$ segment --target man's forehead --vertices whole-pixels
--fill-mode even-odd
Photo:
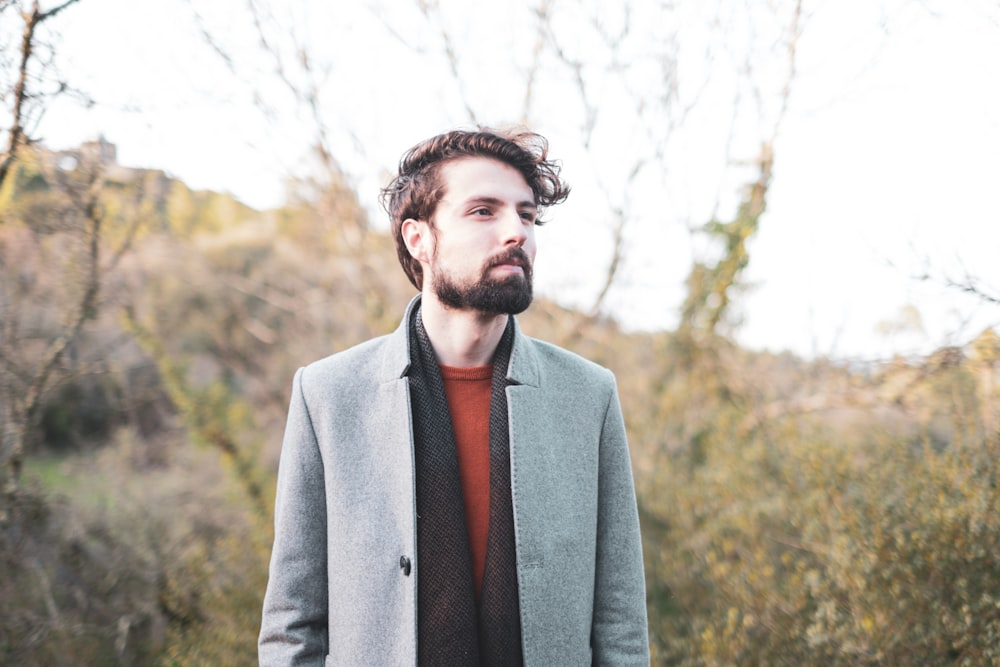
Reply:
[[[441,200],[448,199],[450,194],[463,198],[488,197],[497,194],[490,191],[501,185],[506,188],[514,187],[522,190],[519,204],[535,205],[534,194],[521,172],[511,165],[501,160],[488,156],[461,156],[450,160],[441,165]],[[461,188],[462,192],[454,191]]]

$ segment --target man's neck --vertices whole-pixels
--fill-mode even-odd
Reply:
[[[424,293],[421,305],[423,324],[435,352],[439,363],[450,366],[461,367],[483,366],[491,363],[497,346],[504,332],[509,316],[505,314],[488,314],[476,311],[451,309],[442,305],[432,293]]]

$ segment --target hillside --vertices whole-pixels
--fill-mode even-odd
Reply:
[[[270,543],[274,476],[292,374],[298,366],[394,328],[412,291],[398,267],[390,238],[372,228],[354,193],[342,182],[275,211],[255,212],[224,194],[197,192],[155,170],[111,170],[81,158],[71,165],[39,156],[23,161],[0,195],[0,387],[5,477],[0,548],[0,664],[91,664],[252,665]],[[1000,496],[997,492],[999,340],[990,330],[965,347],[943,350],[925,359],[898,359],[860,369],[829,358],[814,361],[741,349],[723,332],[711,281],[739,279],[721,267],[699,267],[678,331],[628,334],[614,324],[540,299],[520,320],[527,333],[568,347],[616,371],[629,432],[642,515],[654,663],[666,665],[1000,665]]]

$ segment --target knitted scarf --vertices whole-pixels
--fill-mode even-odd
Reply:
[[[410,383],[416,465],[418,625],[418,653],[420,666],[444,667],[477,665],[499,666],[523,665],[510,475],[510,460],[506,392],[506,374],[513,342],[514,326],[511,316],[494,356],[489,423],[490,511],[485,567],[478,611],[476,605],[464,503],[453,426],[436,356],[425,330],[419,308],[410,320]]]

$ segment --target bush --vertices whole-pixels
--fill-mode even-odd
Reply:
[[[657,665],[1000,665],[1000,475],[990,436],[971,415],[984,414],[962,371],[954,373],[962,392],[939,393],[949,378],[939,375],[929,380],[938,397],[921,428],[924,443],[879,429],[872,420],[841,440],[829,439],[839,424],[824,422],[823,416],[775,416],[747,435],[722,407],[698,439],[704,461],[694,466],[662,466],[643,486],[652,640]],[[930,441],[930,425],[950,409],[952,439],[943,447]],[[949,408],[941,397],[946,395],[966,403]],[[738,403],[731,403],[728,412],[739,414]]]

